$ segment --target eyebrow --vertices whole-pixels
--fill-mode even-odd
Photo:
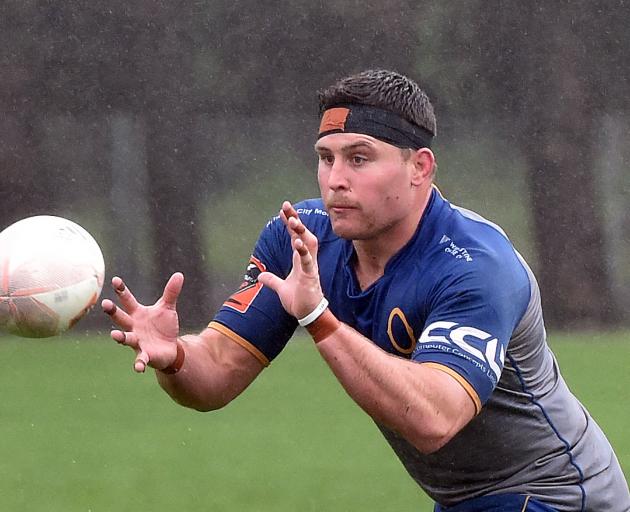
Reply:
[[[370,149],[374,148],[374,146],[371,142],[367,141],[359,141],[354,143],[343,146],[339,149],[342,153],[346,153],[361,147],[364,147]],[[332,151],[327,147],[316,143],[314,147],[315,151],[317,152],[328,151]]]

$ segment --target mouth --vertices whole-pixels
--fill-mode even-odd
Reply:
[[[345,213],[357,209],[357,207],[355,206],[344,204],[330,204],[328,207],[328,211],[337,214]]]
[[[328,211],[346,211],[356,209],[359,207],[357,205],[345,200],[341,199],[340,197],[335,200],[329,201],[327,205]]]

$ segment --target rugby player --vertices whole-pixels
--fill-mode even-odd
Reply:
[[[219,409],[240,394],[281,351],[300,324],[309,331],[321,355],[349,395],[374,420],[413,479],[435,500],[435,511],[497,511],[630,512],[630,492],[616,456],[598,425],[567,387],[546,340],[539,290],[532,272],[500,228],[472,212],[449,203],[433,184],[436,162],[431,146],[436,130],[435,114],[427,96],[411,79],[390,71],[371,70],[342,79],[320,93],[321,123],[314,148],[319,156],[318,177],[321,197],[294,204],[285,201],[278,216],[269,221],[255,245],[241,288],[229,297],[205,330],[196,336],[179,336],[176,301],[184,283],[182,273],[172,275],[161,298],[152,306],[140,305],[119,277],[111,280],[122,307],[104,299],[102,306],[120,328],[112,331],[111,338],[135,350],[134,370],[141,372],[148,366],[155,368],[159,384],[180,404],[200,410]]]

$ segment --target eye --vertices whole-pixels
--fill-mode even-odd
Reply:
[[[325,163],[328,165],[333,165],[334,163],[334,157],[330,154],[320,154],[319,157],[320,161]]]
[[[367,162],[367,158],[363,156],[359,155],[354,155],[351,157],[351,161],[354,166],[360,166]]]

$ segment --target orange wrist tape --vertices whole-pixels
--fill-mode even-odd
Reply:
[[[177,352],[175,360],[170,365],[165,368],[160,370],[163,373],[171,375],[176,373],[180,370],[183,365],[185,357],[185,351],[182,342],[177,338],[176,343]]]
[[[328,308],[313,322],[306,326],[306,330],[310,333],[315,343],[318,343],[334,333],[341,325],[341,323]]]

